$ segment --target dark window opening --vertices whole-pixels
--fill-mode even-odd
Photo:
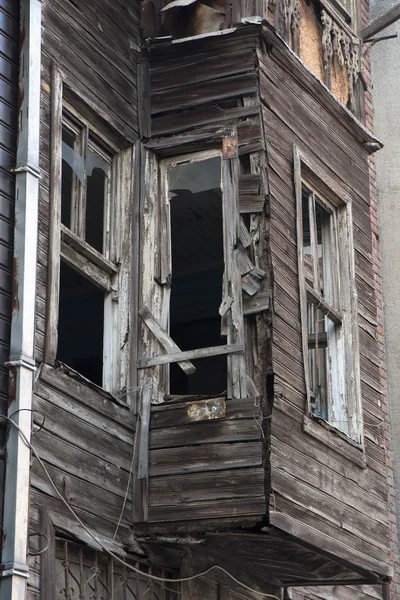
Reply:
[[[63,362],[97,385],[102,385],[103,365],[103,337],[104,315],[104,293],[76,271],[61,261],[60,268],[60,291],[57,359]]]
[[[86,199],[86,242],[100,252],[103,252],[104,246],[104,224],[106,196],[108,189],[108,177],[110,166],[109,162],[102,157],[96,149],[90,147],[87,157],[87,176]]]
[[[66,227],[71,228],[71,221],[72,199],[76,183],[70,158],[73,154],[75,146],[75,135],[67,128],[63,127],[62,134],[63,149],[62,154],[62,173],[61,196],[61,221]]]
[[[218,312],[222,297],[222,286],[224,266],[223,251],[223,226],[221,180],[221,161],[219,157],[199,162],[181,165],[169,169],[168,178],[170,201],[172,261],[172,274],[170,316],[170,335],[182,350],[187,350],[219,345],[226,343],[225,338],[221,337],[221,320]],[[196,372],[189,376],[185,375],[177,365],[171,365],[170,374],[170,394],[217,394],[226,391],[227,371],[227,360],[225,355],[196,360]]]

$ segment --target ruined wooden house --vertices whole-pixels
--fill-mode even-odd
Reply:
[[[158,0],[22,0],[20,15],[9,0],[0,0],[1,14],[14,32],[20,19],[20,43],[15,36],[7,66],[21,53],[19,145],[10,142],[9,156],[15,153],[16,208],[13,293],[5,288],[5,320],[12,296],[11,340],[8,403],[7,440],[1,599],[23,600],[26,582],[29,600],[74,599],[216,599],[290,595],[290,590],[314,587],[312,594],[323,598],[326,585],[335,598],[379,598],[390,577],[385,446],[385,398],[382,391],[377,324],[376,277],[370,207],[370,155],[382,146],[365,125],[365,68],[360,30],[368,7],[365,0],[175,0],[165,4]],[[36,292],[31,263],[37,254]],[[17,98],[16,67],[10,84]]]

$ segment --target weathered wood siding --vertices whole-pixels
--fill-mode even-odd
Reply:
[[[10,169],[15,168],[16,156],[18,100],[19,17],[18,3],[8,0],[0,0],[0,69],[1,73],[0,86],[0,260],[0,414],[7,414],[8,386],[8,370],[3,364],[9,359],[10,345],[10,327],[12,304],[12,269],[13,259],[15,178]],[[5,441],[5,430],[0,429],[0,515],[2,514],[3,498],[4,458],[1,451],[4,447]]]
[[[131,468],[135,419],[128,408],[115,401],[107,394],[85,384],[62,371],[44,365],[35,386],[34,404],[35,408],[34,425],[33,445],[46,466],[50,476],[65,499],[91,529],[94,533],[110,543],[114,536],[122,509],[125,507],[115,540],[118,545],[129,545],[134,540],[131,536],[131,502],[129,493],[125,503]],[[31,510],[30,531],[43,531],[43,524],[40,519],[40,508],[46,509],[57,530],[76,534],[80,527],[70,512],[56,495],[45,473],[37,461],[33,460],[31,475]],[[40,556],[31,558],[31,577],[29,582],[33,599],[40,589]],[[93,544],[92,540],[81,530],[79,535],[83,541]]]
[[[199,422],[188,422],[185,402],[165,403],[152,407],[150,430],[149,478],[149,523],[193,522],[220,519],[242,520],[246,517],[254,522],[260,519],[266,510],[260,410],[253,398],[227,400],[227,413],[224,419]],[[187,153],[210,149],[220,150],[222,137],[228,127],[237,127],[238,153],[242,156],[262,150],[263,142],[260,126],[260,111],[255,48],[260,26],[247,26],[228,33],[198,40],[153,45],[148,48],[149,64],[144,64],[150,84],[150,113],[142,115],[149,138],[145,145],[160,156],[180,156]],[[148,152],[145,164],[145,180],[150,182],[144,193],[141,282],[141,302],[149,306],[153,314],[162,324],[168,311],[169,289],[153,282],[157,271],[157,258],[167,242],[160,233],[157,185],[156,181],[157,159]],[[139,355],[150,356],[163,352],[145,325],[140,323]],[[153,400],[160,402],[168,391],[163,388],[159,367],[142,371],[140,382],[151,376],[154,384]]]
[[[140,49],[140,0],[89,0],[82,3],[68,2],[64,0],[45,0],[43,4],[42,40],[42,72],[40,166],[41,170],[37,278],[36,361],[42,363],[45,342],[47,289],[49,250],[49,218],[52,208],[49,203],[51,147],[51,64],[55,64],[60,71],[68,100],[79,110],[84,106],[97,118],[95,124],[123,149],[133,144],[139,137],[137,111],[137,60]],[[128,408],[108,395],[67,374],[45,365],[35,387],[35,423],[40,430],[33,436],[33,443],[59,490],[89,525],[111,542],[114,535],[126,493],[131,465],[135,422]],[[47,509],[57,528],[77,533],[77,525],[72,516],[57,498],[39,464],[33,459],[31,498],[31,530],[36,531],[44,525],[38,522],[41,507]],[[118,544],[130,544],[128,525],[131,520],[131,503],[129,494],[121,524],[115,539]],[[30,595],[37,600],[40,588],[40,557],[31,557]]]
[[[274,274],[273,337],[274,405],[272,419],[271,460],[273,493],[271,501],[274,510],[281,511],[353,548],[379,560],[387,556],[388,530],[386,474],[382,432],[385,417],[381,409],[381,393],[376,334],[376,308],[374,296],[367,153],[343,123],[325,108],[318,94],[318,83],[315,79],[309,91],[296,75],[292,60],[275,48],[270,53],[259,53],[262,106],[267,147],[270,194],[270,241]],[[362,397],[364,413],[366,468],[354,462],[344,448],[329,447],[304,432],[302,424],[305,411],[305,394],[300,317],[293,162],[293,143],[307,154],[331,177],[347,189],[353,199],[353,219],[360,346]]]

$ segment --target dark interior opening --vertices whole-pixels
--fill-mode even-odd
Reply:
[[[102,385],[103,361],[104,293],[84,277],[61,261],[60,268],[60,291],[57,359],[63,362],[97,385]]]
[[[72,167],[66,159],[67,149],[70,148],[70,154],[72,154],[74,150],[75,140],[75,135],[67,128],[63,127],[62,132],[63,151],[62,168],[61,200],[61,221],[66,227],[71,228],[71,210],[74,181],[74,175]]]
[[[170,169],[168,175],[170,198],[172,254],[172,276],[170,314],[170,335],[182,350],[187,350],[219,345],[226,343],[225,338],[221,336],[221,319],[218,312],[222,297],[222,286],[224,266],[223,253],[223,231],[221,177],[221,159],[217,157],[208,160],[177,166]],[[225,354],[195,361],[196,372],[188,377],[177,364],[172,364],[170,370],[170,394],[191,394],[211,395],[222,393],[226,390],[227,374],[227,360]]]
[[[99,252],[103,252],[104,222],[105,204],[108,180],[107,176],[109,165],[94,149],[90,149],[87,158],[87,176],[86,199],[86,241]]]

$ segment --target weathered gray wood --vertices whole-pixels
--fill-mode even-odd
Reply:
[[[244,291],[250,296],[254,296],[260,290],[260,286],[259,284],[254,277],[250,274],[247,274],[241,277],[241,286]]]
[[[54,528],[47,510],[43,506],[40,509],[40,523],[41,531],[45,537],[44,536],[42,546],[43,550],[47,545],[47,549],[41,554],[40,563],[40,596],[41,600],[44,600],[55,597],[56,592],[55,581],[55,535]]]
[[[164,348],[168,351],[178,353],[182,352],[169,335],[160,325],[150,312],[148,308],[144,306],[139,310],[139,314],[150,330]],[[173,361],[166,360],[163,362],[157,362],[153,364],[166,364],[169,362],[178,362],[178,364],[187,375],[194,373],[196,369],[193,364],[183,358],[181,361]],[[147,361],[147,366],[153,366],[148,364],[149,361],[163,359],[167,359],[168,355],[151,359],[143,359],[137,364],[141,364]],[[145,369],[145,366],[140,367]]]
[[[224,345],[212,347],[173,353],[159,356],[154,358],[146,359],[142,359],[138,361],[137,366],[140,370],[149,367],[163,364],[180,363],[180,362],[192,359],[199,359],[212,356],[223,355],[244,354],[244,344],[231,344],[229,345]]]
[[[138,62],[137,69],[137,82],[138,104],[138,114],[139,130],[142,137],[147,138],[151,136],[150,102],[151,95],[150,84],[150,77],[149,64],[147,59],[143,59]]]
[[[117,266],[94,248],[87,243],[62,224],[60,225],[61,235],[61,241],[78,251],[92,263],[107,273],[112,274],[116,274],[118,270]]]
[[[212,470],[218,471],[228,469],[233,469],[243,467],[259,466],[262,462],[262,449],[261,442],[249,442],[245,443],[237,442],[233,447],[231,443],[225,444],[213,444],[197,446],[188,446],[167,449],[153,450],[150,453],[150,470],[152,477],[163,475],[173,475],[193,472],[202,472]]]
[[[226,405],[225,398],[213,398],[215,399],[200,400],[193,402],[188,402],[186,405],[186,410],[188,422],[198,422],[216,419],[223,419],[226,414]]]
[[[142,398],[140,416],[140,428],[139,451],[139,459],[137,477],[139,479],[148,479],[148,463],[149,441],[150,418],[152,391],[152,385],[150,381],[147,386],[144,386],[142,393]]]
[[[53,364],[57,353],[58,331],[59,279],[60,235],[61,211],[61,151],[62,139],[61,134],[63,86],[61,74],[56,63],[52,63],[51,70],[51,151],[50,176],[50,196],[49,200],[51,208],[49,228],[48,249],[49,262],[48,267],[45,341],[44,358],[47,363]]]
[[[349,547],[329,536],[300,522],[291,516],[275,511],[270,511],[270,521],[272,525],[313,545],[318,547],[322,553],[328,552],[332,556],[339,556],[352,564],[358,564],[361,570],[370,569],[371,571],[389,575],[390,567],[382,562],[372,558],[367,555]]]
[[[382,15],[374,20],[361,31],[361,39],[366,40],[374,36],[395,22],[400,18],[400,4],[397,4],[390,9]]]
[[[265,202],[265,196],[261,195],[240,195],[240,205],[239,209],[241,214],[252,213],[257,213],[262,212]]]
[[[231,158],[222,160],[223,202],[224,236],[224,257],[225,261],[224,288],[233,299],[227,330],[227,338],[228,344],[244,344],[244,327],[242,297],[240,283],[240,272],[237,247],[239,236],[240,217],[239,212],[239,158]],[[247,394],[245,356],[229,355],[228,360],[228,397],[246,397]],[[233,135],[237,136],[236,130]]]
[[[66,264],[71,267],[82,273],[96,286],[106,292],[111,291],[111,284],[110,275],[105,272],[75,249],[64,242],[61,243],[60,255]]]

